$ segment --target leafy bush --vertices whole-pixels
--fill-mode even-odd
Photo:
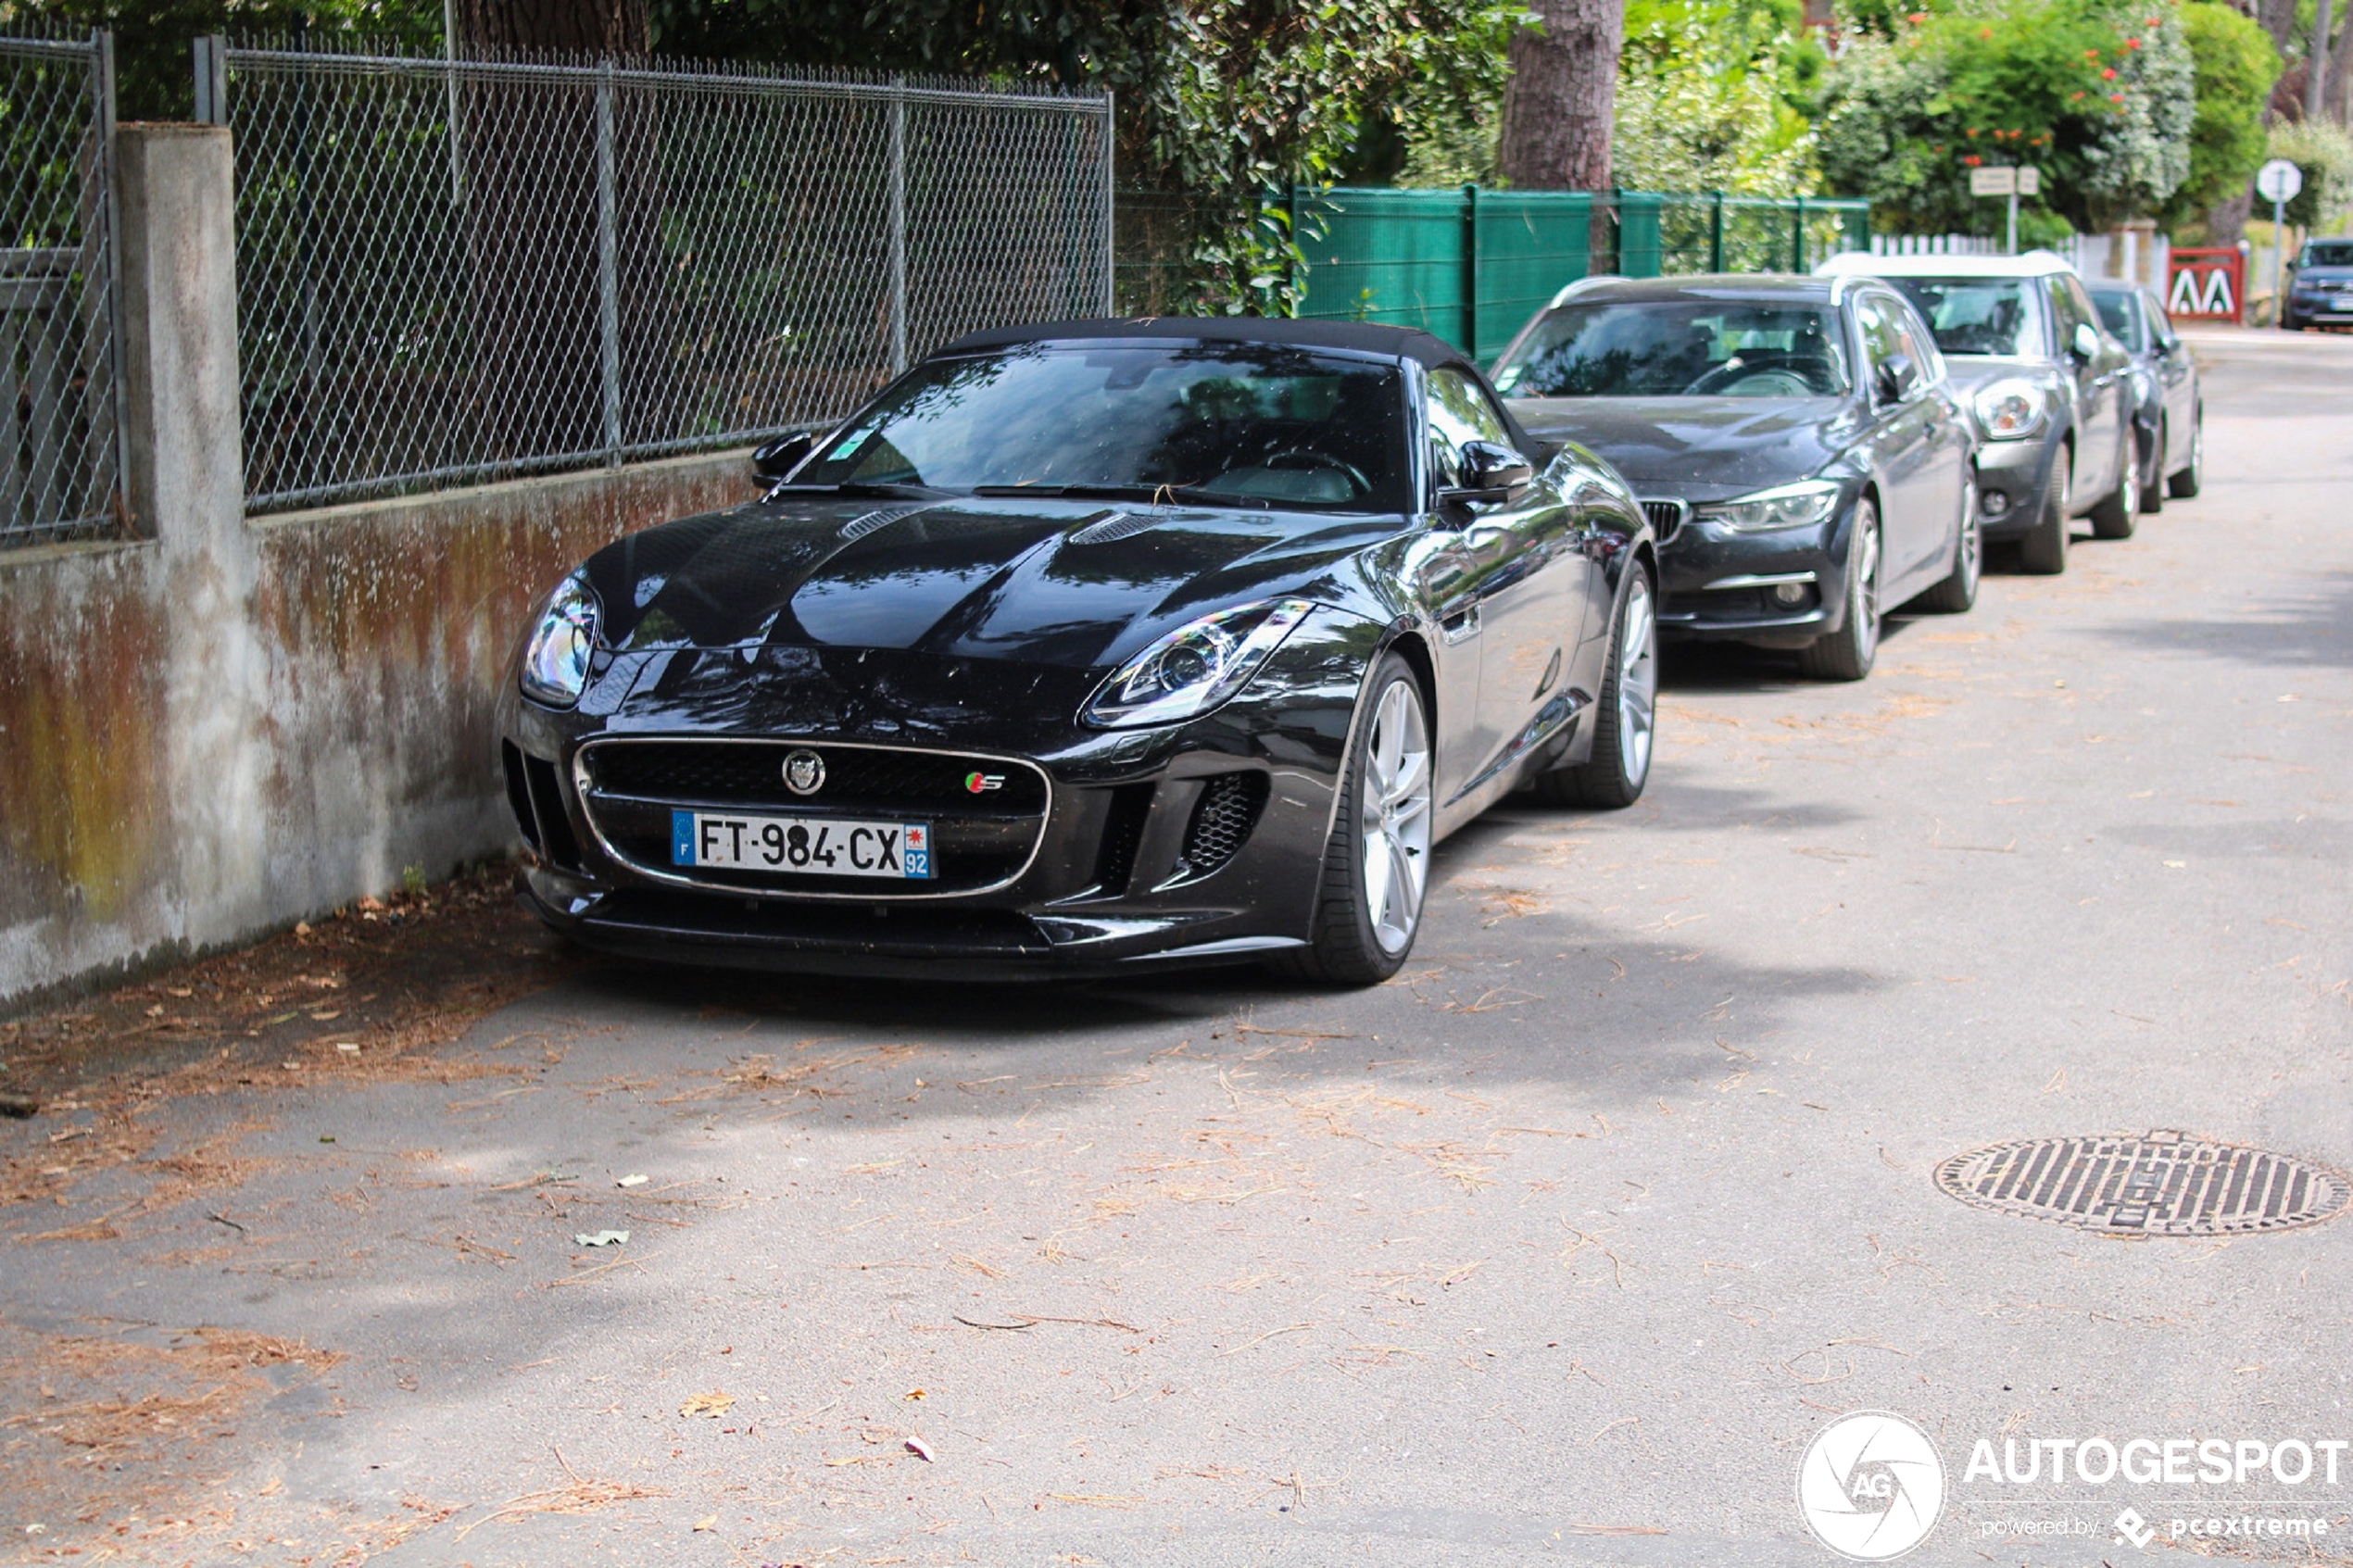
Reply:
[[[2283,65],[2268,32],[2257,22],[2227,6],[2206,0],[2193,0],[2181,7],[2184,34],[2194,60],[2196,108],[2191,131],[2189,172],[2161,214],[2171,224],[2199,219],[2214,205],[2240,192],[2268,155],[2263,111]]]
[[[2344,220],[2353,204],[2353,135],[2330,121],[2281,122],[2271,128],[2267,157],[2284,157],[2297,164],[2303,174],[2303,185],[2297,196],[2285,205],[2286,221],[2315,232],[2327,233]],[[2270,218],[2270,204],[2258,197],[2257,216]]]
[[[1793,19],[1772,8],[1726,0],[1638,0],[1629,7],[1628,31],[1621,64],[1613,159],[1617,182],[1629,188],[1670,192],[1715,191],[1784,197],[1815,192],[1818,177],[1812,128],[1802,107],[1820,69],[1821,51],[1792,27]]]
[[[1835,192],[1873,197],[1880,225],[1900,231],[1991,232],[2003,218],[1999,204],[1970,197],[1968,170],[1981,165],[2028,164],[2044,171],[2039,207],[2084,230],[2158,209],[2188,176],[2195,93],[2192,57],[2176,0],[2150,0],[2130,8],[2119,0],[1966,0],[1956,10],[1907,13],[1888,31],[1862,31],[1830,71],[1820,137],[1822,167]]]

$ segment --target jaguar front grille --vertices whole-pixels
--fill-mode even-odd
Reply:
[[[1002,887],[1018,878],[1035,857],[1046,825],[1051,793],[1047,774],[1034,763],[1001,757],[836,742],[613,737],[584,746],[574,770],[587,820],[606,853],[634,872],[663,883],[762,896],[891,901],[975,894]],[[929,832],[931,876],[883,878],[674,863],[673,833],[680,812],[923,825]]]

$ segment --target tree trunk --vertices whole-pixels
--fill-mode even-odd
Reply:
[[[2315,19],[2308,58],[2309,62],[2306,103],[2307,118],[2317,120],[2324,116],[2330,80],[2329,43],[2331,29],[2331,0],[2317,0]]]
[[[1531,7],[1542,24],[1541,31],[1523,30],[1513,38],[1509,53],[1511,73],[1505,94],[1499,150],[1499,173],[1508,184],[1528,189],[1605,190],[1609,185],[1616,90],[1623,34],[1624,0],[1537,0]]]
[[[2347,83],[2353,79],[2347,72],[2353,72],[2353,15],[2349,15],[2339,24],[2337,40],[2332,54],[2328,75],[2334,116],[2340,124],[2353,123],[2353,93],[2347,93]]]
[[[2296,0],[2259,0],[2256,18],[2271,35],[2276,47],[2284,56],[2290,53],[2296,42],[2296,21],[2298,6]]]
[[[2244,236],[2245,227],[2251,211],[2252,197],[2249,190],[2243,191],[2216,204],[2209,211],[2207,223],[2208,232],[2206,245],[2216,247],[2235,246]]]
[[[504,50],[541,50],[628,58],[650,53],[648,0],[450,0],[456,44]]]

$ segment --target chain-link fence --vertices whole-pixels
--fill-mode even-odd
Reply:
[[[1110,99],[951,85],[498,59],[438,60],[240,47],[200,57],[199,104],[223,104],[236,141],[240,311],[249,506],[271,509],[716,446],[837,420],[931,347],[982,326],[1105,314],[1111,300]]]
[[[5,445],[0,447],[0,549],[116,532],[120,476],[112,295],[110,173],[113,124],[110,47],[104,33],[79,41],[0,36],[0,396],[5,396]]]

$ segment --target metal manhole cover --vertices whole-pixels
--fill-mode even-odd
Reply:
[[[2189,1236],[2236,1235],[2282,1230],[2325,1222],[2353,1206],[2353,1179],[2329,1166],[2275,1152],[2160,1130],[2139,1135],[2051,1138],[1992,1145],[1954,1156],[1936,1168],[1935,1181],[1945,1193],[1974,1206],[2116,1236]]]

